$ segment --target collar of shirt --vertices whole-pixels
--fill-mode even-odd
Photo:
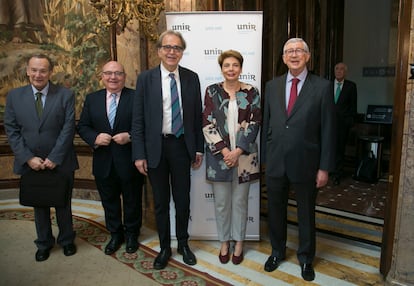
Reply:
[[[166,69],[163,65],[164,64],[160,64],[161,76],[161,77],[163,80],[166,79],[170,79],[169,75],[170,73],[174,73],[175,75],[176,81],[179,80],[179,76],[178,67],[173,71],[171,72]]]
[[[339,85],[338,84],[338,82],[341,86],[341,89],[344,83],[344,81],[339,82],[336,78],[335,81],[335,86]]]
[[[107,93],[106,97],[107,95],[107,100],[112,99],[112,95],[113,93],[112,93],[107,90],[106,93]],[[116,99],[118,103],[120,96],[121,92],[116,92],[118,93],[115,93],[116,95]]]
[[[301,87],[306,79],[308,72],[306,67],[298,76],[295,77],[297,78],[300,80],[298,84],[298,89],[300,85],[300,87]],[[287,77],[287,82],[291,82],[291,81],[294,77],[290,72],[288,72]]]
[[[32,85],[31,85],[33,93],[33,95],[35,98],[36,100],[36,94],[37,92],[41,92],[43,96],[42,97],[42,101],[44,102],[46,97],[48,93],[49,86],[49,82],[42,90],[38,90]]]

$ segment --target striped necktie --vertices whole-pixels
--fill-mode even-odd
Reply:
[[[116,96],[118,95],[114,94],[111,94],[112,98],[111,103],[109,108],[108,117],[111,128],[113,129],[114,122],[117,108]]]
[[[335,98],[335,103],[337,103],[341,92],[341,87],[342,83],[338,82],[337,84],[337,88],[335,93],[335,97],[334,100]]]
[[[36,92],[36,107],[37,113],[40,119],[41,115],[42,117],[43,110],[42,95],[44,95],[40,92]]]
[[[175,75],[174,73],[170,73],[169,75],[171,79],[170,83],[171,95],[171,99],[172,121],[172,134],[174,134],[177,138],[184,133],[183,122],[182,123],[180,103],[178,95],[177,84],[175,79]]]

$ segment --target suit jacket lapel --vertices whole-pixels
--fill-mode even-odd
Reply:
[[[289,117],[293,116],[301,107],[304,104],[309,100],[311,100],[311,96],[312,92],[311,91],[313,88],[312,80],[311,79],[310,74],[309,72],[302,87],[299,93],[293,108]]]
[[[277,99],[281,110],[285,116],[287,116],[286,109],[287,104],[286,103],[286,82],[287,74],[285,74],[285,75],[279,78],[279,82],[276,85],[276,93],[274,94],[280,95]]]
[[[49,87],[44,106],[42,115],[40,119],[40,123],[41,125],[43,124],[50,113],[52,111],[55,109],[55,106],[57,102],[57,88],[54,84],[50,83],[49,82]]]
[[[188,84],[189,86],[188,77],[187,78],[186,75],[185,71],[179,66],[180,79],[181,91],[181,101],[183,113],[183,121],[186,108],[185,109],[185,104],[189,101],[187,100],[186,99],[187,93],[184,91],[188,90]]]
[[[162,86],[161,73],[160,66],[157,67],[159,68],[153,69],[151,77],[151,85],[153,85],[149,88],[155,92],[149,96],[151,96],[150,101],[154,103],[155,106],[159,107],[159,111],[161,115],[161,118],[163,118],[163,109],[162,90]]]
[[[28,109],[27,112],[28,115],[34,118],[33,122],[37,122],[38,120],[40,123],[40,120],[37,113],[36,106],[35,98],[33,92],[31,84],[27,85],[22,94],[21,99],[22,106],[26,106],[29,107],[31,106],[32,107]]]

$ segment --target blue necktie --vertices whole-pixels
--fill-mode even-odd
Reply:
[[[113,128],[116,112],[117,107],[116,96],[118,95],[114,94],[111,94],[112,98],[112,100],[109,109],[108,117],[111,128]]]
[[[181,116],[181,111],[179,99],[178,95],[177,84],[175,79],[175,75],[174,73],[170,73],[169,75],[171,79],[170,84],[171,94],[171,98],[172,120],[172,134],[174,134],[177,138],[181,135],[182,135],[184,131],[183,124]]]
[[[42,116],[43,110],[43,104],[41,98],[43,94],[40,92],[36,92],[36,108],[39,118]]]

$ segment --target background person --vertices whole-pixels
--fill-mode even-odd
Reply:
[[[333,173],[333,181],[335,185],[340,184],[341,177],[343,176],[344,160],[347,142],[349,133],[355,121],[357,113],[357,88],[355,83],[349,80],[345,79],[347,74],[348,69],[346,64],[340,62],[335,65],[335,79],[333,83],[333,90],[335,105],[337,128],[336,146],[337,146],[335,171]]]
[[[75,131],[75,97],[71,90],[51,83],[50,78],[53,71],[53,63],[48,56],[41,54],[30,56],[27,65],[27,75],[31,84],[11,90],[8,94],[4,117],[4,124],[9,143],[15,157],[14,164],[14,173],[21,175],[32,169],[37,171],[45,169],[54,169],[67,177],[70,188],[70,192],[66,206],[55,208],[59,231],[57,242],[63,249],[64,255],[70,256],[76,253],[76,247],[74,243],[75,233],[73,229],[71,203],[74,178],[74,171],[78,168],[78,164],[73,143]],[[38,249],[35,255],[36,261],[43,261],[48,259],[51,250],[55,243],[55,238],[52,233],[50,213],[50,207],[35,207],[34,212],[37,237],[35,243]],[[38,113],[36,106],[36,99],[41,107],[40,113]]]
[[[312,281],[315,275],[312,263],[315,256],[315,203],[318,189],[326,185],[328,181],[328,172],[333,169],[335,156],[334,134],[335,122],[333,100],[331,93],[330,82],[308,72],[306,64],[311,57],[308,46],[302,38],[292,38],[287,41],[284,46],[283,60],[289,69],[287,73],[266,83],[262,136],[262,162],[267,165],[265,172],[268,200],[268,225],[272,252],[264,266],[265,271],[270,272],[275,270],[286,256],[287,226],[287,211],[289,187],[292,187],[296,195],[299,236],[299,246],[297,250],[297,257],[301,266],[301,273],[304,280]],[[292,102],[296,94],[297,100]]]
[[[259,178],[258,146],[255,141],[259,130],[261,120],[260,97],[257,88],[239,81],[239,77],[242,71],[243,57],[238,51],[228,50],[220,54],[218,61],[224,78],[223,82],[213,84],[207,87],[204,102],[205,108],[203,114],[203,130],[206,143],[206,179],[212,182],[213,190],[218,237],[221,243],[219,258],[221,263],[227,263],[230,258],[230,240],[236,241],[232,260],[233,264],[240,264],[243,260],[243,242],[245,238],[248,212],[248,199],[250,182]]]
[[[190,214],[190,167],[199,168],[202,162],[204,143],[202,128],[202,109],[200,87],[198,75],[189,69],[179,66],[186,44],[180,32],[169,30],[161,34],[157,43],[158,58],[162,61],[160,65],[138,75],[136,93],[134,103],[132,131],[133,153],[136,168],[144,175],[148,175],[153,191],[157,228],[159,236],[161,250],[154,262],[154,269],[161,269],[165,268],[171,255],[171,238],[169,209],[171,192],[175,203],[176,217],[176,234],[178,242],[177,250],[183,257],[183,261],[187,264],[192,265],[196,264],[196,257],[190,249],[188,243],[188,225]]]
[[[87,95],[78,125],[78,133],[87,144],[93,148],[93,173],[105,213],[106,226],[111,235],[111,239],[105,248],[105,254],[109,255],[117,251],[126,239],[126,253],[133,253],[139,248],[138,239],[142,222],[142,195],[143,177],[136,169],[132,160],[132,150],[130,136],[134,90],[125,87],[126,74],[122,65],[115,61],[110,61],[102,67],[102,82],[106,88]],[[111,107],[112,103],[115,111],[112,118]]]

